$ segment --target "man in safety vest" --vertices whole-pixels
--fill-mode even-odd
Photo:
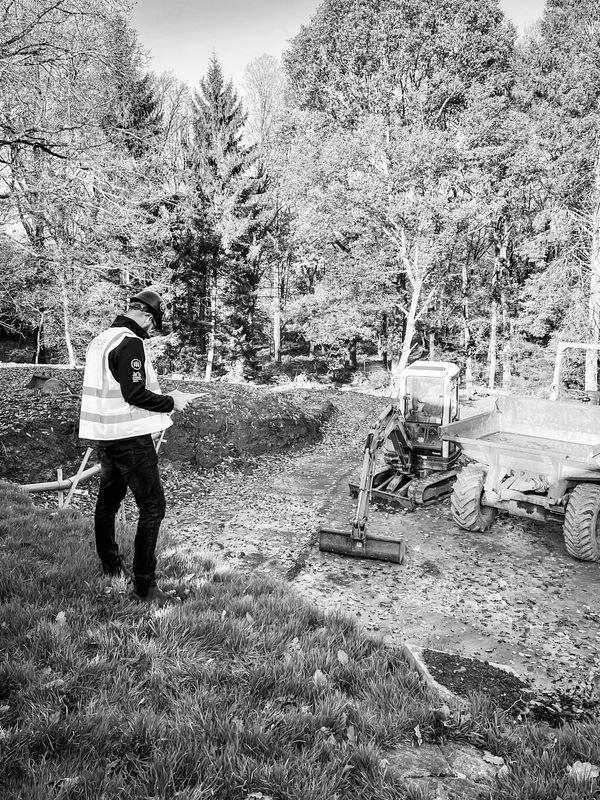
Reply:
[[[105,575],[119,575],[126,571],[115,537],[115,517],[129,486],[140,511],[134,545],[133,573],[134,585],[132,600],[162,604],[174,599],[157,586],[155,549],[161,522],[165,514],[165,497],[158,470],[158,460],[154,442],[164,430],[172,425],[171,412],[184,409],[193,396],[176,390],[166,395],[161,393],[156,374],[145,348],[145,341],[154,329],[161,330],[165,306],[161,297],[153,290],[145,289],[131,298],[128,310],[116,318],[111,327],[94,338],[87,349],[84,375],[79,432],[80,438],[95,441],[101,466],[100,483],[94,517],[96,549]]]

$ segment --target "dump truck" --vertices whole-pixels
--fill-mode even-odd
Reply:
[[[562,522],[566,549],[575,558],[587,561],[600,561],[600,406],[575,402],[547,400],[522,396],[499,396],[491,411],[442,426],[441,434],[445,440],[459,446],[469,463],[460,470],[453,487],[451,506],[453,518],[461,528],[470,531],[484,531],[490,528],[498,511],[539,521],[554,520]]]
[[[353,524],[346,530],[322,526],[319,532],[319,549],[344,555],[403,563],[405,549],[403,541],[399,538],[375,537],[367,532],[368,509],[371,498],[399,505],[412,510],[418,505],[427,505],[449,495],[456,475],[460,448],[453,443],[443,441],[440,434],[441,426],[459,418],[458,389],[459,368],[451,362],[416,361],[405,369],[400,378],[397,401],[386,405],[366,437],[359,482],[350,482],[350,493],[358,498]],[[383,464],[378,469],[377,460],[381,453]]]

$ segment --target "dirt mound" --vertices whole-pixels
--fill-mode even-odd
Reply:
[[[334,410],[331,391],[295,391],[276,393],[265,388],[218,383],[209,384],[161,379],[163,390],[179,389],[202,394],[187,411],[174,415],[174,426],[169,429],[162,454],[175,461],[190,463],[201,469],[211,469],[224,462],[239,464],[268,452],[276,452],[313,441],[319,436],[322,424]],[[52,379],[48,386],[53,390],[28,388],[32,376],[43,371],[36,365],[3,365],[0,369],[0,477],[15,483],[40,482],[56,479],[56,467],[62,467],[65,477],[74,474],[85,452],[87,444],[77,439],[82,371],[44,365],[43,372]]]
[[[423,650],[423,657],[431,673],[437,681],[455,693],[466,697],[475,691],[491,696],[501,710],[512,710],[514,714],[523,711],[526,701],[531,695],[530,686],[515,675],[484,660],[464,657],[459,655],[427,649]]]
[[[77,432],[82,374],[76,370],[65,370],[47,366],[41,367],[33,365],[3,366],[0,370],[0,477],[12,482],[31,482],[55,480],[57,467],[63,467],[65,477],[74,473],[86,449],[77,437]],[[31,377],[42,372],[57,379],[60,384],[52,393],[43,393],[40,389],[28,388]]]
[[[208,385],[199,388],[197,384],[184,386],[187,391],[201,392],[203,396],[186,409],[173,427],[167,431],[164,453],[171,460],[177,462],[186,461],[202,469],[211,469],[220,464],[227,463],[237,466],[265,453],[281,451],[295,446],[307,444],[318,438],[323,424],[331,415],[335,408],[328,393],[301,391],[275,393],[263,388],[223,384]]]

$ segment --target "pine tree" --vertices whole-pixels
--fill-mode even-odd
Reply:
[[[162,126],[162,118],[152,76],[142,70],[140,53],[136,35],[123,17],[119,16],[113,20],[110,30],[109,52],[112,54],[111,77],[107,88],[109,108],[103,119],[103,128],[110,140],[126,149],[128,153],[137,159],[143,158],[150,152]]]
[[[179,368],[192,372],[197,371],[206,355],[210,324],[209,303],[209,279],[212,265],[219,252],[219,241],[209,223],[205,199],[199,196],[190,210],[180,205],[172,226],[172,245],[175,255],[170,265],[172,272],[172,316],[175,335],[169,349]]]
[[[210,326],[207,359],[207,379],[211,375],[216,349],[220,351],[218,355],[242,377],[251,374],[255,368],[256,336],[256,293],[261,275],[261,243],[266,228],[260,198],[265,189],[265,177],[257,163],[253,149],[243,145],[242,138],[246,115],[231,82],[225,82],[220,64],[213,55],[206,75],[200,82],[200,89],[194,96],[195,174],[197,197],[202,199],[203,212],[220,245],[211,248],[207,284],[210,313]]]

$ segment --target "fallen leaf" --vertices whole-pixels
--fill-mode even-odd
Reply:
[[[439,719],[446,720],[450,718],[451,714],[450,708],[445,704],[440,707],[441,708],[434,709],[436,715]]]
[[[348,655],[342,650],[338,650],[337,653],[337,657],[339,662],[343,665],[347,665],[349,661]]]
[[[57,624],[62,625],[66,624],[66,615],[64,611],[62,611],[57,614],[55,620]]]
[[[66,685],[65,684],[65,680],[58,678],[48,683],[43,685],[42,688],[45,689],[61,688]]]
[[[487,751],[484,751],[483,760],[488,763],[494,765],[500,766],[504,765],[504,760],[502,757],[496,756]]]
[[[60,789],[62,790],[78,785],[82,779],[78,776],[75,777],[67,777],[59,780],[58,783],[60,785]]]
[[[274,800],[271,795],[266,795],[261,792],[254,792],[246,796],[245,800]]]
[[[572,765],[567,767],[567,769],[569,780],[576,782],[582,782],[591,780],[600,777],[600,768],[588,762],[577,761]]]
[[[423,740],[421,734],[419,725],[418,725],[414,727],[414,732],[417,743],[417,746],[421,746],[423,742]]]
[[[323,686],[327,684],[327,677],[320,669],[316,669],[313,675],[313,681],[316,686]]]

